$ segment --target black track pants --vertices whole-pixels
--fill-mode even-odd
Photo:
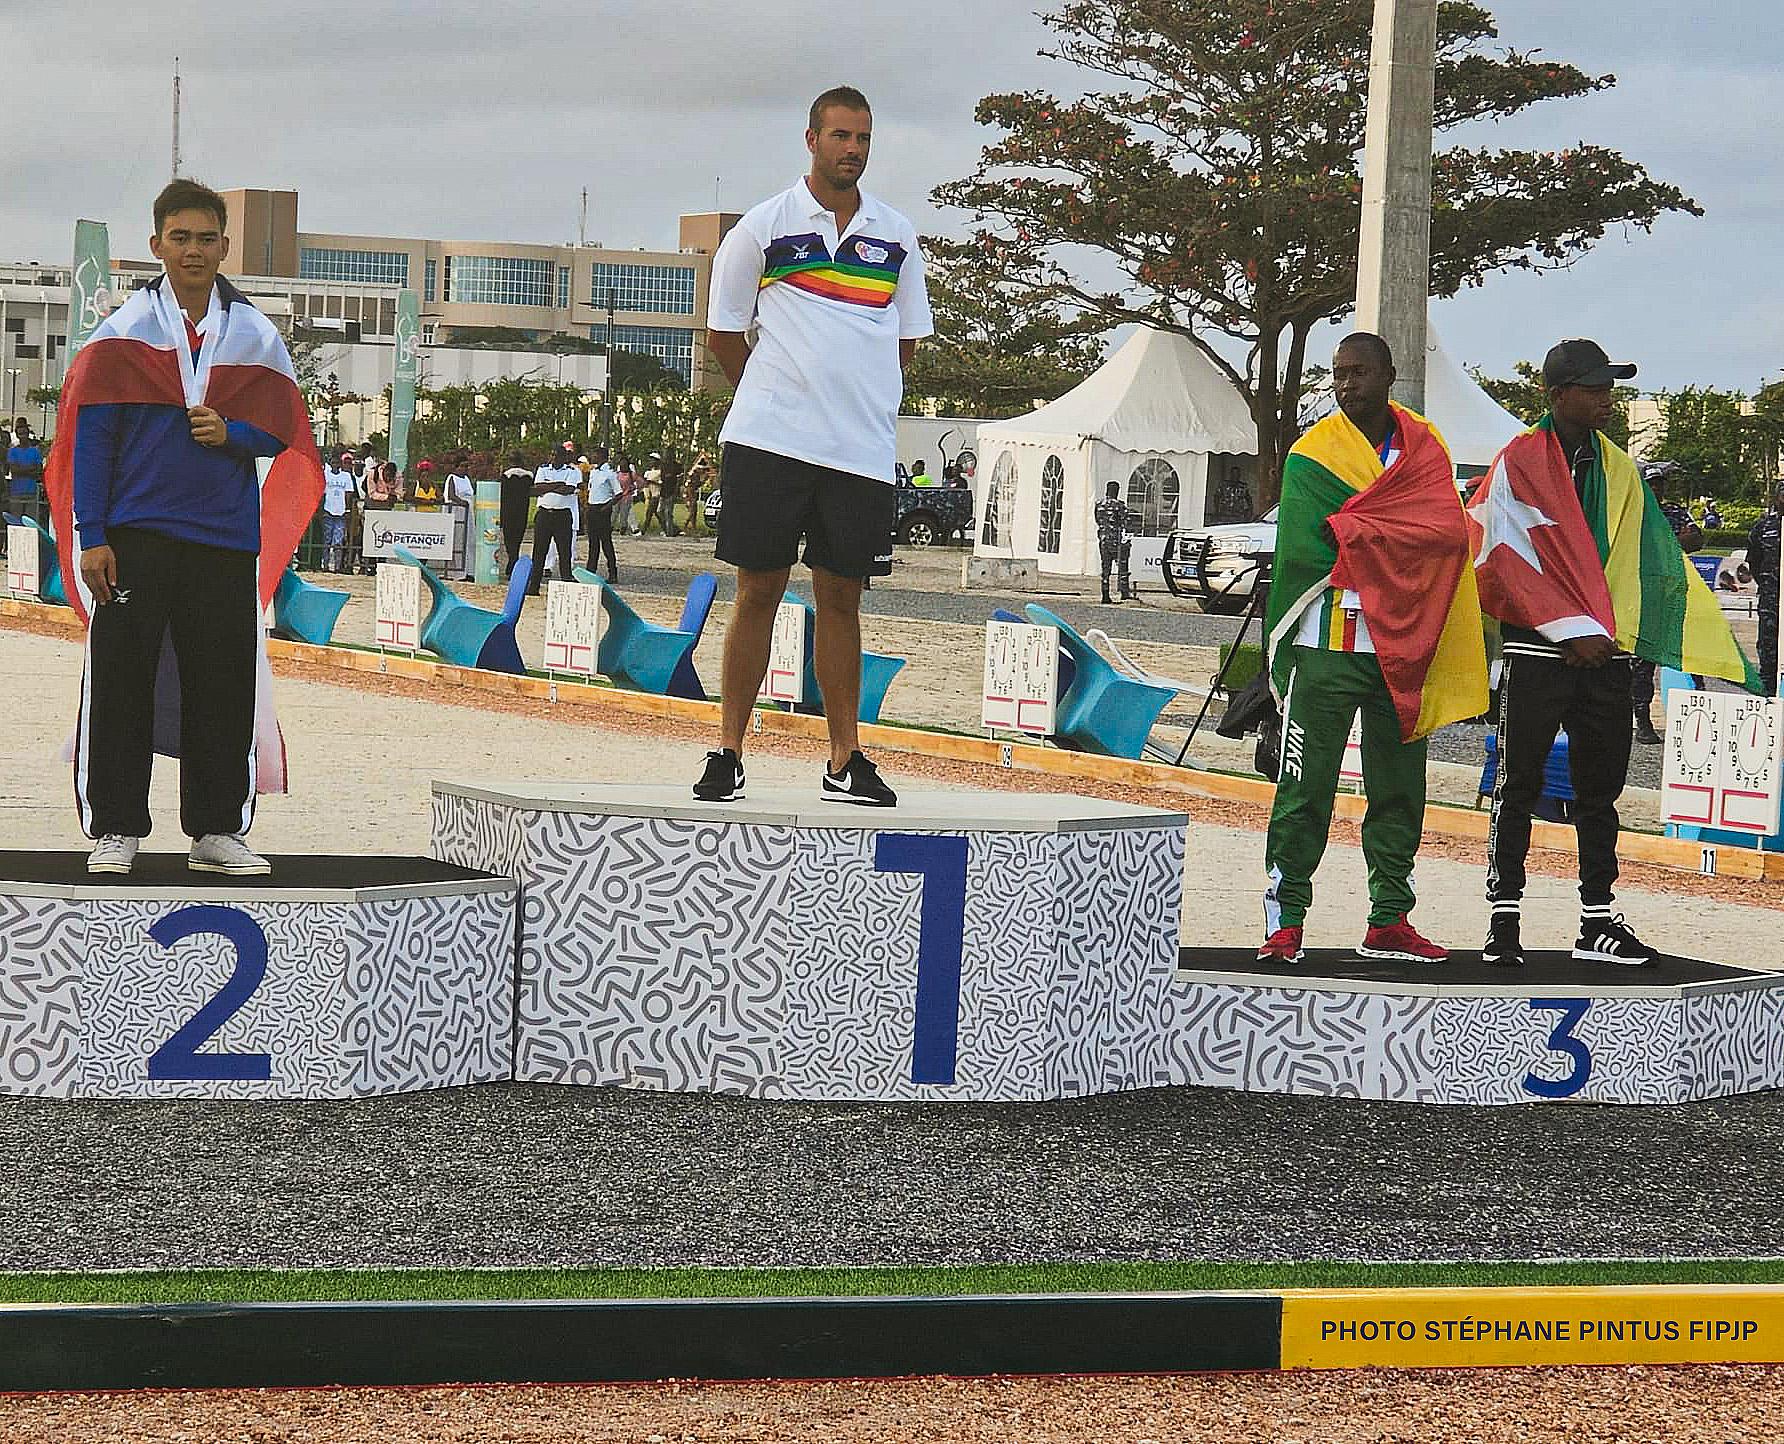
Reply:
[[[76,785],[83,827],[92,838],[112,834],[146,838],[150,831],[149,790],[155,730],[155,691],[164,643],[170,644],[178,679],[182,827],[188,836],[246,833],[252,820],[255,791],[254,722],[260,618],[256,554],[213,547],[132,528],[112,528],[107,539],[117,558],[119,598],[93,610],[77,740]]]
[[[1567,731],[1579,859],[1580,898],[1584,906],[1609,904],[1618,875],[1616,803],[1625,784],[1632,740],[1630,658],[1621,655],[1598,669],[1570,667],[1557,657],[1515,650],[1508,640],[1500,689],[1498,720],[1499,771],[1494,795],[1489,843],[1488,899],[1496,903],[1519,902],[1524,894],[1532,812],[1542,790],[1544,767],[1559,729]]]

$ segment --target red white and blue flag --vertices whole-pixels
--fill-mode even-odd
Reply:
[[[73,455],[83,405],[132,404],[208,407],[226,418],[250,423],[285,445],[260,482],[259,606],[267,607],[323,495],[324,478],[310,419],[285,342],[271,322],[222,276],[216,282],[220,311],[203,335],[196,356],[187,343],[188,325],[164,277],[136,293],[98,325],[69,368],[58,409],[58,443],[52,449],[44,478],[67,594],[84,622],[91,618],[91,599],[79,572],[79,542],[73,514]],[[255,791],[280,794],[288,789],[284,750],[272,709],[269,670],[262,644],[256,710]],[[177,756],[177,687],[164,654],[156,701],[156,751]],[[68,752],[79,768],[79,734]]]

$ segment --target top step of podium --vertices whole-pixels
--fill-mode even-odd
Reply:
[[[968,790],[903,792],[896,808],[882,808],[822,801],[816,788],[749,787],[746,797],[730,803],[704,803],[693,798],[687,785],[625,786],[602,783],[550,783],[523,780],[461,781],[435,780],[432,792],[533,811],[742,824],[871,831],[1014,832],[1062,833],[1137,828],[1172,828],[1187,825],[1186,814],[1063,793],[996,792]]]

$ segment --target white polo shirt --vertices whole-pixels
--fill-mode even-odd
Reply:
[[[895,421],[903,395],[898,343],[934,333],[918,237],[910,221],[863,190],[858,211],[840,237],[834,215],[815,199],[803,177],[793,187],[751,209],[727,235],[714,259],[707,319],[711,330],[758,334],[720,439],[889,483],[895,482]]]
[[[562,466],[543,465],[536,470],[534,477],[536,484],[550,484],[579,486],[582,479],[580,469],[574,465]],[[536,497],[537,508],[548,510],[574,510],[577,502],[577,495],[554,492],[547,492]]]

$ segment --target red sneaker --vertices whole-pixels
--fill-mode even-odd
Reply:
[[[1257,961],[1261,963],[1291,964],[1301,961],[1304,956],[1302,947],[1303,927],[1283,927],[1272,933],[1257,953]]]
[[[1371,925],[1367,930],[1363,944],[1356,950],[1359,957],[1371,959],[1409,961],[1430,964],[1441,964],[1450,960],[1447,950],[1423,937],[1409,922],[1404,913],[1395,923],[1383,926]]]

